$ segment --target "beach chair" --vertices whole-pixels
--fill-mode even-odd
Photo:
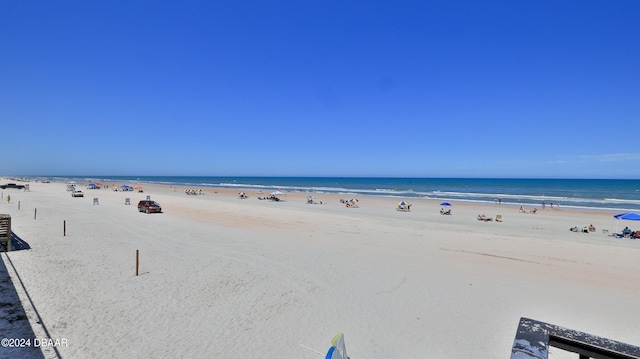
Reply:
[[[503,222],[502,215],[496,215],[496,219],[495,217],[496,222],[502,222],[502,220]]]

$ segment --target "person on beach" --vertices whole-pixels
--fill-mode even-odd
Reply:
[[[594,227],[591,223],[588,228],[589,231],[591,232],[595,232],[596,230],[595,225]]]
[[[547,202],[543,200],[541,204],[542,204],[542,208],[545,209],[546,203]]]

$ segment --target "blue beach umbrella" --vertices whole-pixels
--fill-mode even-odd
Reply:
[[[628,213],[617,214],[619,215],[614,215],[614,218],[618,220],[631,220],[640,221],[640,214],[638,214],[634,212],[626,212]],[[618,230],[618,223],[616,220],[616,233]]]
[[[439,205],[443,206],[450,206],[452,205],[448,202],[444,202]]]
[[[619,215],[614,215],[614,218],[621,220],[640,220],[640,214],[638,214],[634,212],[626,212],[628,213],[617,214]]]

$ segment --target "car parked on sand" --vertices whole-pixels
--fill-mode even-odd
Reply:
[[[6,183],[8,184],[0,185],[1,190],[2,189],[12,188],[19,189],[23,189],[26,187],[23,185],[18,185],[14,183]]]
[[[79,190],[74,190],[76,191],[73,191],[71,195],[73,196],[71,197],[84,197],[84,193],[83,192]]]
[[[151,213],[161,213],[162,209],[160,205],[156,202],[151,200],[141,200],[138,204],[138,208],[139,212],[144,212],[148,214]]]

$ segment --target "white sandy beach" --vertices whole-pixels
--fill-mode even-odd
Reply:
[[[3,190],[0,212],[12,215],[12,230],[32,248],[1,254],[36,336],[64,339],[69,345],[56,347],[62,358],[324,358],[313,349],[325,354],[334,335],[343,331],[350,358],[508,358],[520,317],[526,317],[640,346],[640,241],[608,237],[602,230],[616,231],[612,212],[580,211],[562,208],[539,210],[537,214],[518,213],[518,207],[452,202],[453,216],[439,215],[439,202],[414,198],[411,213],[395,211],[397,199],[360,197],[360,208],[345,208],[334,195],[318,195],[325,205],[306,205],[304,193],[288,193],[286,202],[259,201],[255,192],[246,189],[249,199],[237,199],[238,190],[206,189],[204,195],[185,196],[184,189],[146,185],[144,193],[83,189],[85,198],[72,198],[63,183],[30,183],[31,191]],[[136,203],[148,195],[163,206],[163,214],[138,213]],[[598,230],[589,234],[569,232],[569,227],[594,225]],[[475,218],[481,213],[494,217],[501,213],[504,222],[481,222]],[[140,276],[135,276],[135,250],[140,252]],[[621,227],[640,229],[638,222],[620,222]],[[30,357],[27,351],[13,350],[11,356]],[[566,353],[552,351],[553,358],[565,358]],[[29,295],[22,290],[13,266]],[[99,197],[99,205],[92,205],[92,197]],[[45,357],[58,355],[49,348]],[[131,206],[123,205],[126,197],[131,198]]]

